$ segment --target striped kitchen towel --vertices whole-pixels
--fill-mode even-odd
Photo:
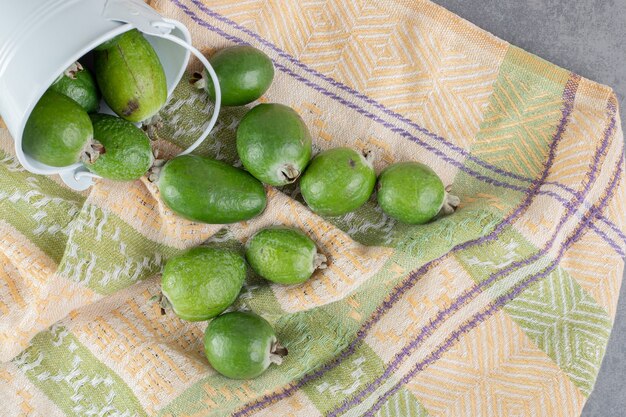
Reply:
[[[431,166],[463,201],[454,215],[423,226],[402,225],[383,215],[373,199],[354,213],[334,218],[319,218],[304,206],[297,188],[269,189],[268,209],[258,219],[229,226],[195,224],[178,218],[162,206],[150,182],[117,183],[102,180],[84,194],[71,191],[56,178],[31,175],[18,165],[7,130],[0,129],[0,415],[5,416],[305,416],[578,416],[593,387],[612,327],[622,275],[626,238],[624,231],[624,147],[616,97],[611,89],[554,66],[483,31],[426,0],[249,0],[158,0],[150,3],[164,15],[184,22],[192,32],[194,43],[206,53],[233,44],[252,44],[267,53],[275,62],[276,79],[263,100],[294,106],[310,127],[317,150],[343,145],[373,152],[377,172],[394,161],[419,160]],[[255,310],[273,324],[290,353],[284,364],[251,381],[233,381],[216,374],[204,359],[202,337],[206,323],[188,323],[161,311],[150,299],[159,292],[159,273],[165,259],[204,242],[238,248],[254,231],[271,224],[290,224],[309,233],[329,258],[329,266],[300,287],[273,286],[251,275],[235,307]],[[154,133],[162,155],[171,155],[195,139],[207,121],[211,103],[184,80],[162,113],[163,125]],[[238,165],[234,142],[236,126],[246,108],[226,108],[216,131],[197,152]]]

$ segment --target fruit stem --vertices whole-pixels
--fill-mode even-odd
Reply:
[[[454,195],[450,194],[451,188],[451,184],[445,188],[445,193],[444,202],[439,214],[444,215],[449,215],[455,212],[461,202],[459,197]]]
[[[72,79],[76,79],[76,74],[84,69],[82,65],[78,62],[74,62],[64,73],[65,76]]]
[[[270,353],[270,362],[277,365],[281,365],[284,357],[288,355],[288,351],[286,347],[282,346],[279,341],[275,341],[271,346]]]
[[[314,259],[314,263],[313,264],[314,270],[321,269],[326,269],[327,267],[327,258],[324,254],[318,253],[317,253]]]
[[[99,156],[106,153],[105,147],[97,140],[92,138],[85,146],[81,152],[80,161],[86,165],[95,163]]]
[[[190,84],[194,86],[195,88],[200,89],[205,89],[207,85],[207,82],[203,74],[199,72],[194,72],[191,77],[190,80]]]
[[[283,177],[288,183],[292,183],[295,182],[300,175],[300,171],[292,165],[291,164],[287,164],[283,166],[283,167],[280,171],[280,173]]]

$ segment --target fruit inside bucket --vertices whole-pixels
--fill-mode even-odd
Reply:
[[[84,50],[71,57],[72,62],[66,67],[51,74],[49,83],[42,84],[41,95],[32,105],[24,122],[20,134],[16,135],[16,149],[20,162],[29,171],[45,175],[59,174],[70,187],[79,190],[88,188],[93,181],[88,177],[77,178],[76,173],[85,170],[81,158],[94,155],[94,149],[88,143],[73,150],[81,155],[67,165],[67,159],[61,158],[56,164],[53,159],[42,157],[30,147],[29,135],[33,131],[28,122],[36,115],[37,105],[45,95],[53,95],[49,90],[68,96],[81,104],[90,103],[89,107],[85,107],[85,111],[91,113],[96,112],[112,115],[123,115],[119,108],[114,111],[108,103],[115,103],[110,96],[99,94],[104,81],[96,76],[98,61],[97,57],[108,56],[109,52],[95,51],[98,46],[114,39],[127,37],[132,33],[137,33],[143,43],[143,50],[151,51],[154,68],[158,67],[158,71],[146,68],[142,73],[150,75],[160,73],[158,92],[160,100],[152,105],[153,109],[147,113],[139,114],[135,118],[127,117],[132,122],[138,124],[146,114],[151,115],[160,109],[172,92],[184,74],[189,58],[189,50],[170,41],[156,36],[140,33],[129,24],[125,24],[85,46]],[[190,42],[190,35],[185,27],[179,23],[173,25],[172,35],[185,42]],[[111,72],[108,77],[117,79],[126,74],[130,77],[136,76],[126,69]],[[131,110],[137,110],[145,104],[129,99]],[[51,128],[49,133],[63,139],[64,131],[62,126],[55,132]],[[93,80],[93,91],[89,91],[89,79]],[[49,112],[48,117],[55,119],[54,112]],[[142,64],[134,61],[134,67]],[[57,120],[61,120],[65,116],[59,115]],[[49,119],[47,125],[53,125]],[[64,146],[58,150],[65,151]]]

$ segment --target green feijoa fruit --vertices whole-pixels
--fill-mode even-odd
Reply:
[[[93,113],[99,110],[100,102],[100,94],[95,81],[91,73],[78,62],[76,62],[61,75],[52,85],[50,89],[66,96],[74,100],[89,113]]]
[[[261,183],[245,171],[233,167],[223,162],[194,155],[183,155],[168,161],[160,170],[158,174],[158,186],[162,200],[172,211],[183,217],[193,221],[211,224],[222,224],[233,223],[250,219],[260,214],[265,208],[267,200],[264,187]]]
[[[166,76],[158,56],[152,47],[139,31],[132,30],[121,35],[116,44],[108,49],[95,52],[95,65],[96,79],[105,100],[112,110],[121,117],[132,122],[140,122],[150,118],[156,114],[166,102],[167,96]]]
[[[88,114],[79,104],[66,96],[53,91],[47,91],[35,106],[27,122],[23,133],[22,146],[25,153],[40,162],[51,166],[60,167],[68,166],[83,160],[96,161],[100,148],[93,138],[93,127]]]
[[[236,299],[243,285],[246,274],[246,266],[244,258],[236,252],[230,250],[204,247],[197,247],[167,261],[162,274],[162,293],[178,317],[190,321],[204,321],[216,316],[230,306]]]
[[[92,172],[108,179],[120,181],[129,181],[138,179],[148,172],[154,161],[150,140],[144,131],[138,128],[132,123],[117,117],[103,114],[96,114],[91,116],[96,140],[103,145],[106,150],[94,163],[85,163],[86,167]]]
[[[377,190],[378,203],[384,212],[391,217],[408,224],[423,224],[431,220],[440,212],[450,215],[460,203],[458,197],[448,194],[441,180],[433,170],[424,164],[416,162],[402,162],[388,166],[381,174],[378,181]]]
[[[258,179],[265,183],[276,186],[282,186],[296,181],[310,160],[312,151],[310,134],[306,125],[299,115],[290,107],[280,104],[258,104],[244,116],[237,129],[237,151],[245,168]]]
[[[209,60],[216,73],[221,89],[221,103],[225,106],[239,106],[251,103],[261,97],[271,85],[274,75],[274,67],[272,61],[265,53],[251,46],[234,46],[218,51]],[[212,80],[205,70],[201,80],[195,85],[200,88],[205,88],[211,100],[215,100],[215,88]]]
[[[338,216],[355,210],[365,203],[372,194],[376,180],[376,175],[371,163],[360,153],[350,148],[334,148],[322,152],[313,159],[301,179],[300,185],[302,194],[308,206],[315,212],[324,216]]]
[[[255,272],[264,278],[279,284],[299,284],[309,279],[316,269],[322,269],[326,267],[326,257],[318,252],[315,243],[307,236],[298,230],[280,227],[271,227],[258,232],[247,241],[246,248],[246,259]]]
[[[218,317],[211,321],[205,330],[204,343],[206,357],[213,368],[222,375],[234,379],[251,379],[259,376],[272,364],[281,365],[283,356],[287,355],[287,350],[279,344],[274,329],[265,319],[251,312],[229,312]]]

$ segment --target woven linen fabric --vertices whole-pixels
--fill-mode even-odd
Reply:
[[[338,218],[320,218],[303,205],[297,186],[268,190],[268,208],[258,219],[228,226],[195,224],[176,217],[161,204],[156,186],[144,180],[124,184],[102,180],[84,194],[71,191],[56,178],[32,175],[18,165],[7,130],[0,129],[0,410],[1,416],[377,416],[578,416],[594,385],[614,319],[624,263],[624,146],[616,98],[611,89],[570,73],[498,39],[427,0],[250,0],[159,0],[151,4],[165,16],[183,21],[192,32],[194,44],[207,53],[234,44],[253,44],[274,59],[277,77],[262,101],[288,104],[299,112],[311,130],[316,151],[342,145],[373,153],[377,172],[395,161],[418,160],[430,165],[463,201],[457,213],[422,226],[402,225],[383,215],[374,198],[355,212]],[[206,323],[188,323],[161,311],[151,298],[159,293],[159,273],[166,259],[200,243],[238,249],[253,232],[271,224],[289,224],[310,234],[329,259],[329,267],[301,286],[276,286],[250,275],[234,309],[253,309],[272,323],[289,354],[283,364],[250,381],[229,380],[215,373],[204,358],[202,337]],[[195,139],[207,122],[212,105],[184,79],[164,110],[154,143],[163,157],[171,156]],[[234,145],[236,125],[247,108],[225,108],[215,131],[197,153],[239,165]]]

